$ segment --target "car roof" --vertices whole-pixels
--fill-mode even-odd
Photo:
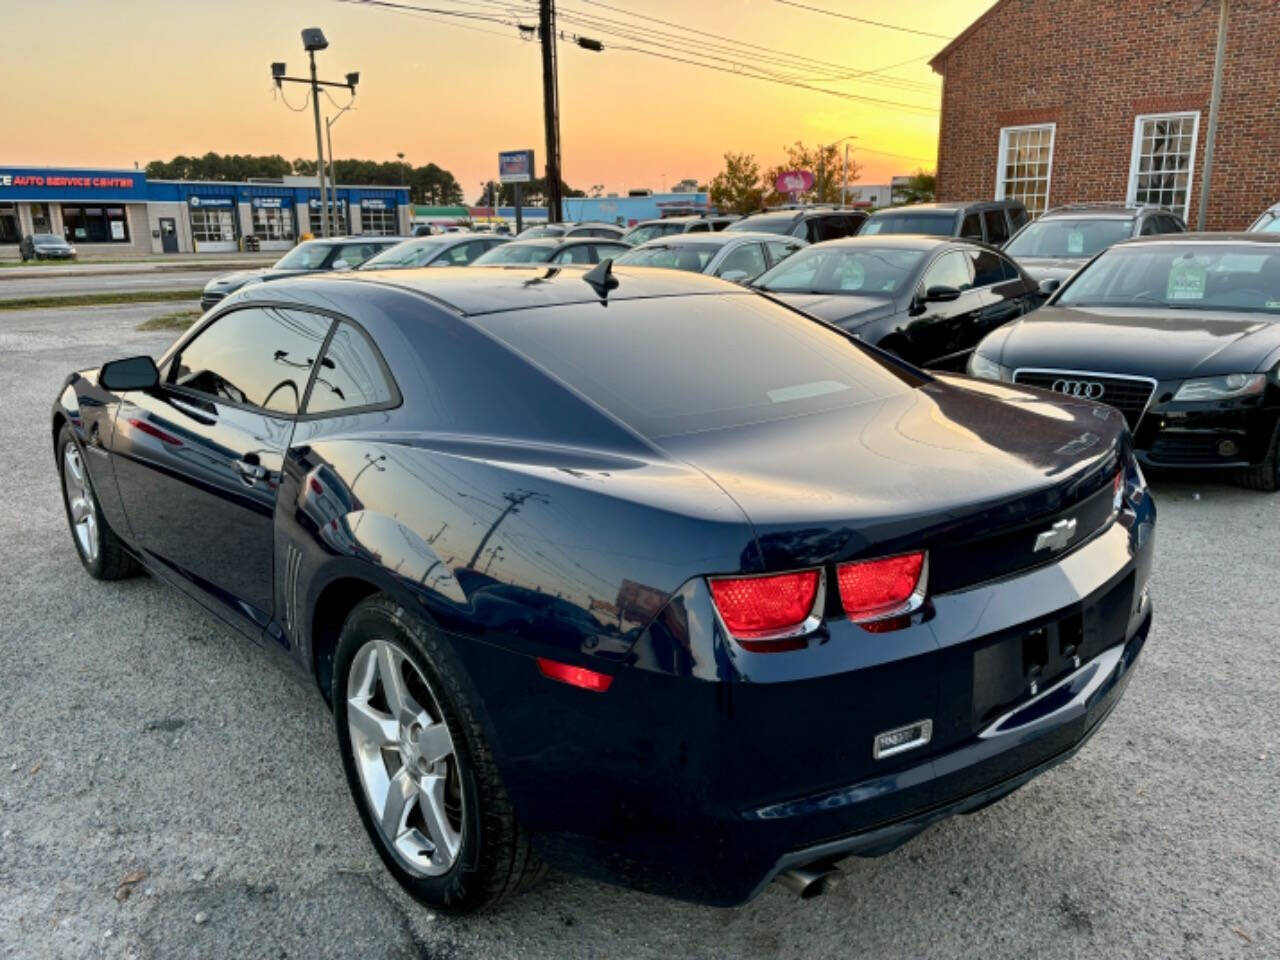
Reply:
[[[1163,207],[1145,206],[1130,206],[1104,203],[1092,204],[1082,203],[1051,208],[1045,211],[1040,218],[1064,219],[1077,218],[1102,219],[1133,219],[1144,211],[1178,215],[1173,211]]]
[[[1223,233],[1219,232],[1183,232],[1142,236],[1123,240],[1118,246],[1142,244],[1202,245],[1207,243],[1254,244],[1280,244],[1280,233],[1244,232]]]
[[[537,264],[526,266],[471,266],[464,270],[433,270],[428,268],[358,271],[340,274],[325,274],[331,281],[374,284],[416,292],[464,316],[472,316],[514,310],[600,301],[601,297],[594,286],[584,281],[585,274],[596,266],[582,266]],[[606,294],[609,301],[704,294],[753,295],[718,279],[684,271],[618,266],[612,272],[619,284]]]
[[[687,232],[654,238],[633,249],[649,247],[680,245],[693,245],[722,246],[733,243],[756,241],[790,242],[797,239],[778,234],[759,231],[742,231],[733,233],[719,232]]]
[[[911,250],[932,250],[942,246],[962,243],[982,247],[990,247],[987,244],[962,238],[924,234],[905,234],[881,234],[857,235],[825,241],[820,244],[811,245],[809,249],[833,247],[895,247]]]

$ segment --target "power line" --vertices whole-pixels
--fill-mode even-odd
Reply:
[[[868,25],[915,35],[951,41],[953,37],[863,18],[839,12],[812,6],[792,0],[774,0],[778,3],[822,14],[833,17],[852,21]]]

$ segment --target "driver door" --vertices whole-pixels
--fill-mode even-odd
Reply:
[[[938,256],[927,268],[920,283],[905,331],[911,353],[906,359],[923,366],[928,366],[965,348],[968,330],[975,324],[984,305],[982,293],[973,289],[969,258],[959,250],[951,249]],[[926,292],[936,286],[951,287],[960,291],[960,296],[954,301],[926,301]]]
[[[112,440],[116,476],[126,515],[137,545],[189,592],[257,640],[272,616],[274,511],[284,458],[313,369],[333,322],[327,317],[295,309],[250,307],[224,313],[186,342],[161,369],[162,383],[154,390],[123,395]]]

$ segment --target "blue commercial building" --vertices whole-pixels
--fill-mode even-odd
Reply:
[[[314,177],[288,177],[241,182],[149,180],[143,171],[72,168],[0,167],[0,257],[17,257],[17,245],[24,235],[49,232],[74,243],[79,251],[90,255],[236,251],[247,237],[255,237],[261,250],[287,250],[308,234],[320,235],[321,197]],[[407,186],[340,186],[336,188],[332,233],[359,235],[408,235],[410,219],[409,194]]]
[[[666,193],[641,196],[626,196],[583,198],[564,198],[563,203],[564,220],[576,222],[588,220],[615,223],[622,226],[632,226],[640,221],[670,216],[704,213],[709,209],[707,192],[687,193]]]

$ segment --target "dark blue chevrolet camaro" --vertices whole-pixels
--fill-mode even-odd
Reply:
[[[365,826],[387,867],[416,898],[445,909],[474,910],[534,881],[545,865],[707,905],[741,904],[777,878],[808,896],[828,886],[842,857],[886,853],[942,817],[991,804],[1079,748],[1118,701],[1148,632],[1155,511],[1121,415],[1111,408],[1009,384],[930,375],[767,297],[709,277],[600,267],[373,272],[284,280],[229,296],[158,360],[131,358],[69,376],[52,412],[52,436],[75,548],[91,576],[113,580],[142,568],[187,594],[316,683],[333,709],[345,773]]]

